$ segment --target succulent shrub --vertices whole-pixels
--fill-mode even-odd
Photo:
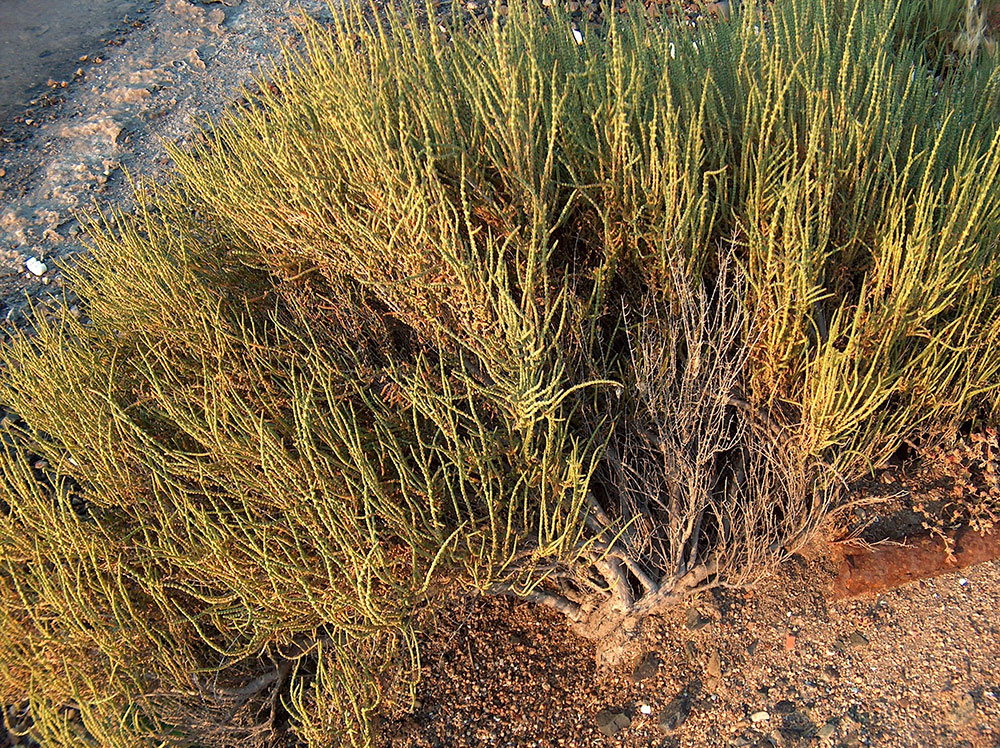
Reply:
[[[4,345],[0,540],[0,703],[24,703],[32,718],[21,725],[45,745],[366,744],[378,713],[407,706],[420,670],[419,634],[446,598],[468,592],[511,595],[555,607],[612,660],[643,618],[709,585],[748,585],[807,539],[847,486],[892,454],[903,440],[925,440],[967,421],[996,425],[1000,363],[1000,75],[988,48],[949,59],[930,33],[924,5],[893,0],[786,0],[695,29],[630,8],[596,29],[573,30],[563,14],[512,1],[507,17],[473,27],[422,22],[432,8],[389,13],[349,6],[329,30],[306,24],[304,45],[244,107],[206,130],[203,146],[176,153],[171,183],[139,190],[136,210],[110,212],[92,226],[93,253],[68,272],[81,309],[38,310],[31,330]]]

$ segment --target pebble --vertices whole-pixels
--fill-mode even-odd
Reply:
[[[25,263],[27,270],[33,275],[40,277],[46,273],[48,269],[45,263],[34,257],[30,257]]]
[[[775,704],[773,709],[775,713],[785,715],[792,714],[795,710],[795,704],[788,700],[780,700]]]
[[[625,713],[604,709],[597,713],[595,720],[600,731],[608,737],[612,737],[631,725],[631,720]]]
[[[825,683],[834,683],[840,678],[840,674],[836,667],[828,664],[823,669],[819,677]]]
[[[685,653],[688,659],[693,661],[698,655],[697,648],[693,642],[687,641],[685,644]]]
[[[652,652],[646,652],[639,660],[632,672],[632,681],[636,684],[655,676],[661,664],[661,660],[657,654]]]
[[[706,671],[709,676],[716,679],[722,677],[722,670],[721,661],[718,652],[713,652],[708,661]]]
[[[754,724],[759,723],[770,720],[770,715],[767,711],[761,710],[754,713],[750,715],[750,719]]]
[[[836,724],[833,722],[827,722],[819,727],[816,732],[816,737],[822,740],[832,737],[836,729]]]
[[[668,735],[682,725],[686,718],[688,709],[687,704],[684,699],[679,697],[672,700],[664,709],[661,713],[658,719],[658,727],[662,735]]]
[[[859,631],[853,631],[848,638],[848,645],[855,647],[861,647],[869,644],[869,640]]]
[[[686,617],[686,627],[691,631],[697,631],[703,628],[711,622],[711,619],[702,615],[697,608],[692,607],[687,610]]]

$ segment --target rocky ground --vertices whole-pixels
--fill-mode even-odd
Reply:
[[[825,592],[836,571],[826,545],[790,561],[779,574],[748,590],[711,593],[648,625],[632,662],[610,672],[595,669],[592,645],[577,638],[549,611],[504,600],[468,600],[456,606],[443,633],[425,643],[426,672],[415,713],[383,725],[382,746],[525,746],[646,746],[900,746],[1000,748],[1000,563],[993,562],[882,594],[840,603],[828,603]],[[285,43],[293,44],[295,13],[327,14],[326,3],[311,0],[253,0],[239,4],[159,0],[122,19],[116,36],[80,59],[72,77],[52,81],[27,109],[0,125],[0,322],[8,329],[20,322],[29,301],[60,290],[60,266],[84,247],[79,216],[95,209],[129,205],[129,177],[159,179],[170,166],[164,143],[186,143],[199,122],[218,114]],[[881,506],[860,506],[842,520],[840,533],[878,542],[873,530],[887,515]],[[906,499],[890,513],[917,528],[923,488],[903,483],[882,496]],[[728,4],[714,4],[715,14],[728,12]],[[586,2],[576,9],[590,21]]]
[[[165,143],[184,144],[207,118],[217,116],[280,52],[281,45],[295,43],[294,21],[299,12],[322,18],[330,12],[323,0],[267,0],[212,2],[158,0],[139,4],[131,14],[123,17],[113,35],[91,53],[80,56],[72,75],[51,81],[26,109],[0,123],[0,326],[18,325],[30,300],[37,300],[60,287],[59,266],[84,247],[80,218],[99,209],[127,206],[131,190],[129,179],[158,179],[170,168]]]
[[[1000,748],[1000,561],[989,562],[879,594],[831,603],[839,559],[846,549],[900,542],[948,519],[945,508],[956,491],[989,493],[996,481],[975,479],[977,461],[961,450],[915,454],[882,470],[874,484],[860,487],[852,507],[834,516],[816,541],[791,559],[778,573],[745,590],[715,590],[662,617],[649,620],[630,658],[617,669],[597,669],[592,644],[576,637],[556,614],[527,604],[477,598],[459,602],[424,648],[424,675],[416,711],[384,726],[381,748],[573,748],[621,746],[625,748],[826,748]],[[980,517],[997,511],[992,499],[970,502]]]
[[[709,595],[649,624],[635,660],[614,671],[597,671],[591,645],[577,638],[550,612],[504,600],[471,600],[452,615],[460,628],[429,643],[425,650],[426,675],[417,712],[386,727],[382,747],[547,747],[707,748],[717,746],[940,748],[997,748],[1000,744],[1000,619],[1000,564],[993,562],[877,596],[835,604],[826,603],[821,587],[831,574],[824,562],[797,558],[774,578],[748,591]]]

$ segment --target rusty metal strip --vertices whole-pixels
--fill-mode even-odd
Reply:
[[[953,555],[949,557],[942,537],[928,534],[907,539],[902,545],[887,545],[870,548],[852,550],[845,552],[830,596],[834,601],[894,588],[910,582],[937,576],[992,559],[1000,558],[1000,527],[995,527],[985,534],[980,534],[968,527],[946,534],[953,542]]]

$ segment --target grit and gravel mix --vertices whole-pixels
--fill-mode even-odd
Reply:
[[[425,675],[415,713],[385,726],[380,747],[430,748],[545,747],[708,748],[714,746],[795,746],[995,748],[1000,745],[1000,563],[993,562],[866,599],[829,604],[821,592],[833,573],[827,561],[795,559],[773,578],[750,590],[709,595],[647,625],[635,660],[613,671],[595,667],[593,645],[577,638],[554,613],[511,601],[473,599],[453,612],[449,624],[458,626],[425,644]]]

